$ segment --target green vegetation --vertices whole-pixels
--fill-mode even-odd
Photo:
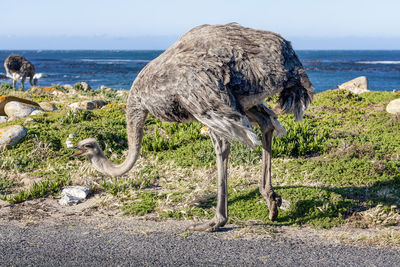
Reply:
[[[393,211],[400,199],[400,120],[386,112],[385,107],[390,100],[400,97],[399,93],[385,92],[372,92],[356,95],[346,91],[332,90],[316,95],[313,103],[302,122],[295,123],[292,115],[280,115],[279,120],[289,133],[273,140],[273,175],[272,180],[276,190],[284,199],[284,206],[275,222],[268,221],[268,208],[258,189],[261,172],[261,147],[251,150],[237,142],[233,142],[230,158],[229,196],[230,222],[240,224],[250,220],[262,223],[282,225],[308,225],[327,228],[347,222],[352,216],[382,205],[382,209]],[[214,150],[209,138],[200,134],[201,124],[196,122],[186,124],[164,123],[151,116],[146,121],[140,161],[128,175],[111,179],[92,169],[85,158],[71,158],[72,152],[64,144],[70,134],[74,134],[73,142],[90,137],[96,137],[106,154],[116,164],[125,158],[127,149],[125,113],[122,105],[109,105],[104,109],[74,112],[68,110],[66,106],[78,98],[68,97],[58,104],[59,111],[36,115],[33,122],[25,123],[21,120],[0,124],[0,128],[6,125],[23,123],[28,129],[27,135],[21,143],[12,148],[0,152],[0,197],[13,203],[40,197],[57,196],[59,189],[66,184],[87,184],[116,197],[121,204],[122,210],[125,214],[171,217],[183,219],[210,218],[214,213],[216,197],[216,175]],[[124,103],[127,95],[120,96],[116,90],[103,89],[78,93],[89,99],[103,99],[108,103]],[[41,183],[34,183],[28,190],[20,183],[23,175],[41,179]],[[56,101],[60,99],[54,96],[36,96],[26,93],[26,97],[36,100]],[[10,93],[4,83],[0,88],[1,94]],[[277,98],[270,98],[267,103],[273,105]],[[390,220],[390,225],[400,224],[400,221]]]
[[[15,91],[15,90],[9,82],[4,83],[0,84],[0,95],[6,95],[10,93],[11,92]]]

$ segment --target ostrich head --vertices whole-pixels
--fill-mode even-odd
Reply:
[[[79,149],[80,151],[72,155],[73,157],[80,156],[87,156],[89,159],[93,157],[104,157],[104,156],[103,152],[96,139],[92,138],[87,138],[89,139],[85,139],[78,142],[77,146],[70,148],[73,149]]]
[[[36,86],[37,86],[38,79],[36,78],[34,78],[33,81],[33,85]]]

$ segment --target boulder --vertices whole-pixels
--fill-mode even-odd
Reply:
[[[62,86],[69,91],[69,90],[73,89],[73,86],[70,84],[66,84]]]
[[[61,193],[61,198],[58,202],[62,205],[68,205],[77,204],[83,201],[88,195],[91,191],[89,188],[81,186],[70,186],[63,188],[63,189]]]
[[[82,82],[80,83],[82,86],[83,91],[87,92],[88,91],[92,90],[92,89],[89,84],[85,82]]]
[[[30,105],[35,106],[39,108],[41,106],[35,102],[21,98],[13,96],[12,96],[2,95],[4,96],[0,96],[0,116],[5,116],[7,115],[4,110],[5,105],[10,102],[12,101],[16,101],[21,103],[25,103]]]
[[[8,121],[8,117],[6,116],[0,116],[0,123],[3,123]]]
[[[40,102],[39,105],[44,111],[53,111],[58,110],[56,106],[52,103],[48,102]]]
[[[29,91],[30,93],[38,95],[51,95],[60,96],[65,95],[65,93],[53,87],[40,87],[34,86],[36,87],[32,87]]]
[[[16,145],[26,134],[28,130],[24,127],[20,125],[11,125],[0,129],[0,148],[9,147]]]
[[[40,110],[35,110],[29,115],[32,116],[44,113],[44,111]]]
[[[355,94],[359,94],[370,91],[368,88],[368,81],[367,77],[363,76],[361,76],[354,79],[344,83],[338,86],[339,89],[347,90],[350,91]]]
[[[73,95],[77,94],[76,88],[75,90],[73,86],[69,84],[66,84],[62,86],[68,91],[68,95]]]
[[[111,91],[115,89],[108,87],[104,85],[101,85],[100,90],[103,90],[109,92],[107,91]]]
[[[74,111],[81,109],[84,110],[91,110],[100,108],[105,105],[105,102],[102,100],[95,100],[91,101],[88,101],[76,102],[69,105],[69,109],[70,108]]]
[[[387,105],[386,110],[388,113],[400,116],[400,98],[393,100]]]
[[[28,104],[15,101],[11,101],[6,104],[4,108],[4,111],[8,117],[21,118],[29,116],[33,111],[38,110],[38,108],[39,107]]]

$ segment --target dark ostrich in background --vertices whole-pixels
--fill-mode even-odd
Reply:
[[[17,79],[18,80],[21,76],[21,80],[22,90],[24,90],[24,83],[27,77],[29,77],[31,86],[35,86],[37,84],[37,80],[38,79],[34,78],[35,73],[35,69],[34,65],[25,58],[25,57],[17,55],[11,55],[6,58],[6,59],[4,63],[4,69],[5,67],[7,77],[9,77],[13,79],[13,87],[16,88]]]
[[[96,140],[91,138],[80,141],[76,148],[82,150],[75,155],[86,155],[94,168],[103,173],[113,176],[123,175],[133,167],[140,153],[144,122],[149,112],[163,121],[178,122],[200,121],[208,127],[217,158],[218,176],[218,186],[217,205],[215,217],[209,222],[192,226],[191,230],[215,231],[226,224],[228,217],[227,165],[231,140],[237,140],[254,149],[260,143],[252,127],[251,122],[259,124],[262,134],[262,147],[263,168],[260,191],[267,201],[271,221],[277,217],[281,199],[273,190],[271,183],[271,149],[273,133],[279,126],[275,114],[263,104],[265,98],[279,93],[281,109],[285,112],[293,112],[297,120],[301,119],[305,110],[312,100],[314,91],[301,63],[289,43],[279,35],[271,32],[242,27],[236,24],[225,25],[205,25],[194,28],[184,35],[166,51],[147,65],[139,74],[131,88],[128,100],[126,114],[129,151],[126,159],[121,165],[115,165],[106,158]]]

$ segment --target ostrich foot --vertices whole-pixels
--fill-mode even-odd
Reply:
[[[227,218],[219,217],[215,216],[214,218],[209,221],[205,222],[206,223],[195,224],[187,228],[189,229],[186,230],[191,231],[196,231],[213,232],[218,231],[220,227],[222,227],[226,224],[227,220]]]
[[[278,207],[280,207],[282,203],[282,198],[273,191],[265,192],[266,191],[260,193],[264,196],[265,200],[266,199],[269,210],[269,218],[270,220],[274,220],[277,218],[278,214]]]

